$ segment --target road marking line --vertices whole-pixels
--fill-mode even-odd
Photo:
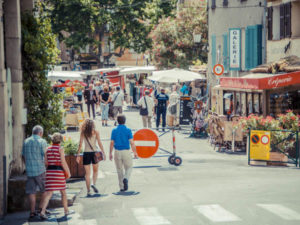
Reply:
[[[223,208],[219,205],[215,204],[210,204],[212,205],[202,205],[194,206],[199,212],[210,220],[214,222],[225,222],[238,221],[242,220],[240,218],[228,211]]]
[[[161,216],[156,208],[152,207],[150,208],[134,208],[132,209],[135,216],[141,225],[155,225],[166,224],[170,224],[170,222],[162,216]]]
[[[156,142],[154,141],[134,141],[136,146],[145,147],[155,147],[156,146]]]
[[[279,204],[257,204],[257,206],[258,206],[274,214],[275,214],[283,219],[288,220],[300,220],[300,214],[297,212]]]

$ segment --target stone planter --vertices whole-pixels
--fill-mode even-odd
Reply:
[[[65,158],[67,163],[70,170],[71,176],[71,178],[84,178],[85,174],[85,172],[83,164],[83,154],[81,154],[80,157],[80,161],[79,165],[76,161],[76,156],[72,155],[65,155]]]
[[[287,166],[288,157],[285,155],[279,152],[270,152],[270,161],[279,161],[277,162],[267,162],[267,165],[272,166]]]

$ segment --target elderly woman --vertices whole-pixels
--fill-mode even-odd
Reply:
[[[54,133],[52,137],[52,144],[47,150],[45,156],[45,162],[47,170],[46,171],[46,182],[45,184],[46,196],[42,204],[42,209],[40,213],[40,218],[43,220],[47,219],[46,212],[46,208],[53,193],[53,191],[60,191],[65,214],[66,216],[71,214],[75,212],[68,210],[67,196],[66,191],[66,179],[70,178],[71,174],[65,159],[64,150],[60,145],[63,140],[63,136],[59,133]]]

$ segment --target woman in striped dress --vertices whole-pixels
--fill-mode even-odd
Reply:
[[[52,146],[48,147],[45,156],[45,163],[47,168],[46,173],[46,182],[45,184],[46,196],[44,200],[42,210],[40,214],[41,219],[47,219],[47,216],[45,215],[45,211],[51,197],[54,191],[60,191],[63,205],[64,206],[65,216],[69,215],[71,213],[68,209],[67,201],[66,188],[66,179],[70,178],[70,171],[67,164],[65,160],[64,151],[60,144],[63,140],[63,136],[59,133],[54,133],[52,137]]]

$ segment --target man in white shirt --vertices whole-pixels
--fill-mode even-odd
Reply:
[[[150,93],[147,89],[145,92],[145,96],[143,97],[138,101],[138,105],[143,108],[147,108],[148,114],[149,115],[143,115],[142,117],[143,123],[143,127],[146,128],[150,128],[152,127],[151,123],[151,119],[153,115],[154,107],[154,103],[153,99],[149,96],[150,94]]]
[[[116,90],[113,94],[112,99],[113,105],[113,109],[114,119],[116,119],[118,115],[118,114],[122,114],[123,111],[122,108],[123,110],[124,95],[121,91],[119,85],[117,88],[116,86]],[[115,125],[117,124],[115,121]]]

